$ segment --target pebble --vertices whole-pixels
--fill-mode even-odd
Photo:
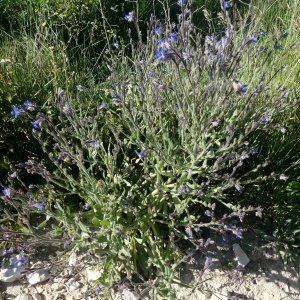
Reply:
[[[33,300],[32,296],[29,294],[22,294],[18,296],[17,295],[16,300]]]
[[[69,266],[78,266],[80,265],[80,261],[76,252],[74,252],[70,255],[69,260]]]
[[[97,280],[102,275],[103,271],[104,270],[94,270],[90,268],[86,268],[87,278],[88,282],[89,281]]]
[[[38,283],[43,282],[49,279],[50,278],[50,274],[45,270],[42,269],[35,271],[32,273],[28,275],[27,274],[27,279],[29,283],[33,285]]]
[[[238,265],[244,267],[251,261],[242,249],[239,244],[234,244],[233,246],[233,250],[238,261]]]
[[[0,281],[11,283],[9,282],[13,282],[22,277],[23,277],[23,274],[20,273],[25,269],[22,267],[14,267],[16,268],[5,269],[1,269],[0,276]]]
[[[32,294],[33,300],[42,300],[42,297],[38,294]]]
[[[137,294],[137,293],[127,290],[123,290],[122,294],[123,300],[138,300],[139,298]]]
[[[72,291],[74,291],[78,289],[81,285],[79,282],[73,282],[69,285],[69,289]]]

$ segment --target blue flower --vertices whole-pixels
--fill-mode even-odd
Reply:
[[[175,33],[171,33],[168,38],[168,41],[172,42],[176,41],[176,34]]]
[[[282,35],[283,38],[286,38],[289,34],[289,33],[286,29]]]
[[[34,128],[35,129],[40,129],[40,126],[35,122],[32,121],[30,122]]]
[[[176,103],[175,105],[174,103],[174,107],[178,109],[179,107],[178,103]]]
[[[238,191],[239,192],[241,192],[242,188],[242,187],[238,182],[237,184],[236,182],[235,187]]]
[[[136,151],[134,152],[141,158],[146,158],[147,156],[147,150],[144,150],[140,152]]]
[[[10,235],[6,233],[2,235],[4,236],[3,237],[5,240],[9,238],[10,236]]]
[[[11,248],[7,250],[4,252],[7,254],[12,254],[13,252],[13,248]]]
[[[32,111],[36,108],[35,107],[31,101],[27,100],[26,102],[25,100],[24,106],[25,110],[29,110]]]
[[[161,33],[161,28],[159,27],[155,27],[153,30],[154,33],[159,34]]]
[[[240,232],[236,234],[237,239],[238,238],[242,238],[242,232],[241,234]]]
[[[156,50],[156,54],[155,58],[158,60],[164,61],[168,58],[167,57],[166,55],[168,50],[166,49],[159,48]]]
[[[130,207],[126,204],[122,207],[124,207],[124,209],[128,209]]]
[[[102,105],[97,109],[102,110],[108,107],[108,104],[106,103],[102,103],[104,104],[100,104]]]
[[[23,110],[16,107],[13,107],[11,114],[12,114],[14,118],[18,118],[18,117],[23,111]]]
[[[229,240],[227,235],[223,234],[222,236],[222,240],[225,242],[228,242]]]
[[[98,293],[102,293],[103,291],[101,287],[99,286],[97,286],[96,291]]]
[[[191,228],[189,227],[187,227],[185,231],[186,231],[187,236],[191,238],[192,236],[193,238],[193,233]]]
[[[262,31],[261,33],[260,31],[260,35],[263,37],[267,36],[266,35],[266,31]]]
[[[177,2],[180,7],[181,5],[181,7],[186,5],[186,2],[188,1],[184,0],[178,0],[178,2]]]
[[[11,178],[16,178],[18,175],[18,173],[16,172],[14,172],[9,175]]]
[[[16,260],[14,264],[20,267],[24,267],[25,265],[25,260],[23,259],[18,259],[17,262]]]
[[[252,34],[251,39],[251,40],[253,43],[257,43],[258,41],[258,40],[255,34]]]
[[[281,44],[277,41],[276,40],[274,47],[275,50],[280,50],[281,48]]]
[[[259,149],[259,147],[251,147],[250,149],[250,153],[253,154],[257,154]]]
[[[67,157],[67,153],[65,152],[60,152],[60,153],[57,159],[60,160],[64,160],[65,157]]]
[[[211,216],[211,212],[209,210],[205,210],[204,215],[209,216]]]
[[[188,53],[183,49],[182,51],[183,59],[192,59],[193,57],[193,55]]]
[[[113,42],[112,45],[113,46],[117,48],[119,47],[118,43],[117,42]]]
[[[206,270],[211,267],[212,263],[212,258],[211,257],[207,257],[206,255],[205,265],[204,266],[204,270]]]
[[[230,1],[223,1],[223,4],[224,8],[230,8],[232,5]]]
[[[11,189],[9,188],[4,188],[2,191],[2,193],[4,196],[11,197]]]
[[[219,53],[219,58],[222,59],[223,57],[223,52],[221,50]]]
[[[132,22],[134,18],[134,13],[133,12],[129,12],[128,15],[125,15],[124,19],[129,22]]]
[[[187,194],[189,191],[189,189],[186,184],[184,184],[181,190],[182,195],[183,194]]]
[[[45,204],[45,202],[36,202],[34,203],[29,206],[33,206],[39,209],[41,213],[43,211]]]
[[[86,141],[85,144],[92,147],[96,149],[100,147],[100,143],[99,140],[89,140],[91,141]]]
[[[159,39],[157,43],[159,43],[157,44],[161,46],[164,45],[165,41],[164,39],[160,39],[160,41]]]
[[[234,231],[234,233],[236,236],[236,238],[242,238],[242,229],[236,228],[238,229]]]

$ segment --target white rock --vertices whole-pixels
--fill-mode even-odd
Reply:
[[[42,300],[42,297],[38,294],[32,294],[32,296],[33,300]]]
[[[64,283],[53,283],[55,284],[51,284],[53,285],[51,286],[53,290],[58,291],[60,291],[66,288],[63,284]]]
[[[33,300],[32,296],[29,294],[22,294],[18,296],[17,295],[16,300]]]
[[[73,282],[69,285],[69,289],[72,291],[74,291],[78,289],[81,285],[79,282]]]
[[[79,266],[80,264],[80,262],[76,252],[74,252],[70,255],[69,260],[69,266]]]
[[[234,252],[236,257],[238,261],[238,265],[244,267],[250,262],[250,259],[248,257],[238,244],[234,244],[233,247]]]
[[[95,270],[90,268],[86,268],[87,278],[88,282],[89,281],[97,280],[102,275],[103,271],[104,270]]]
[[[123,299],[126,300],[138,300],[138,294],[134,292],[127,290],[123,290],[122,295]]]
[[[42,269],[35,271],[32,273],[28,275],[27,274],[27,279],[29,283],[33,285],[47,280],[50,278],[50,274],[45,270]]]
[[[21,274],[21,270],[22,271],[25,269],[22,267],[20,267],[16,266],[18,267],[7,269],[2,269],[0,273],[0,281],[7,282],[13,282],[22,277],[23,277],[23,274]]]

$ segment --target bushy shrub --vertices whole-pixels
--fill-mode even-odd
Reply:
[[[248,188],[274,180],[284,182],[289,178],[285,173],[272,173],[269,155],[260,150],[263,141],[279,131],[283,133],[285,128],[275,122],[300,101],[287,96],[288,88],[274,85],[274,80],[286,67],[279,62],[294,45],[286,45],[287,32],[271,34],[242,23],[234,28],[230,18],[230,2],[221,1],[220,21],[224,24],[224,32],[219,35],[212,33],[204,37],[200,36],[192,23],[192,14],[188,1],[178,1],[181,12],[176,25],[151,17],[146,44],[142,39],[135,12],[130,12],[124,17],[132,25],[131,29],[139,38],[137,44],[129,36],[130,58],[122,40],[108,40],[106,63],[110,74],[100,93],[78,83],[75,91],[69,86],[59,88],[54,99],[45,108],[27,100],[22,107],[14,107],[12,113],[14,117],[31,123],[33,135],[41,145],[44,152],[56,168],[54,172],[45,167],[45,162],[32,159],[11,167],[10,185],[4,186],[2,211],[7,212],[7,206],[13,207],[17,214],[7,214],[7,222],[15,222],[37,241],[56,244],[71,252],[87,246],[89,252],[100,257],[97,263],[103,267],[103,273],[99,281],[105,294],[113,284],[125,278],[139,280],[146,289],[155,288],[161,296],[175,297],[171,283],[181,283],[178,274],[179,267],[200,249],[203,254],[203,273],[211,264],[208,247],[217,235],[227,244],[242,238],[245,228],[243,221],[246,215],[262,217],[262,208],[256,204],[246,208],[240,204]],[[44,227],[50,219],[58,221],[46,236],[39,235],[31,223],[31,216],[37,209],[47,217],[39,227]],[[44,184],[27,186],[20,175],[25,172],[42,176]],[[80,196],[79,210],[74,211],[63,200],[69,195]],[[5,230],[6,239],[14,240],[15,233]],[[153,274],[162,274],[162,280],[152,283]]]

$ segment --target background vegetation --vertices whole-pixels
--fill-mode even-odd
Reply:
[[[197,87],[196,72],[188,61],[174,64],[154,61],[158,37],[150,38],[156,23],[167,31],[159,37],[167,39],[172,29],[184,36],[187,32],[179,26],[171,28],[171,24],[177,24],[181,8],[176,1],[63,1],[39,0],[35,1],[0,1],[0,118],[0,180],[3,188],[11,187],[17,204],[12,205],[5,194],[1,207],[6,231],[21,229],[37,238],[36,231],[23,222],[32,206],[27,201],[46,202],[46,212],[41,227],[45,226],[50,216],[63,226],[54,226],[54,232],[43,242],[72,243],[83,247],[83,234],[88,234],[104,246],[101,250],[91,243],[91,250],[108,256],[104,263],[105,275],[101,280],[101,285],[107,286],[126,274],[148,279],[158,269],[166,275],[161,285],[161,294],[171,296],[168,284],[177,280],[175,270],[184,259],[173,247],[198,249],[192,239],[191,231],[196,239],[209,237],[197,231],[197,225],[211,228],[210,235],[214,238],[214,221],[220,235],[225,235],[223,213],[237,218],[238,214],[250,214],[245,224],[278,247],[285,262],[291,262],[298,271],[300,238],[299,173],[299,92],[300,70],[299,45],[300,5],[295,0],[279,1],[233,1],[233,8],[225,10],[219,1],[195,1],[191,3],[192,16],[183,16],[194,24],[191,31],[191,44],[185,44],[180,38],[175,47],[180,55],[182,48],[198,60],[196,49],[205,49],[205,37],[214,33],[218,39],[223,36],[230,20],[234,29],[233,47],[223,52],[229,65],[224,70],[217,64],[211,70],[209,61],[198,62],[205,71]],[[205,94],[207,111],[225,93],[232,102],[237,96],[230,92],[231,85],[223,80],[235,76],[249,85],[248,92],[239,100],[249,111],[249,115],[242,115],[242,106],[237,106],[237,114],[214,112],[210,115],[194,108],[201,103],[192,99],[190,88],[198,95]],[[204,123],[221,121],[238,129],[229,144],[235,155],[222,170],[214,171],[214,165],[219,157],[226,158],[229,152],[220,157],[216,148],[226,142],[226,126],[211,129],[198,125],[198,117]],[[258,114],[272,113],[272,118],[265,127],[249,133],[242,147],[240,137]],[[36,110],[16,119],[11,114],[12,107],[22,107],[26,99],[34,103]],[[34,161],[33,165],[19,168],[18,184],[6,175],[16,170],[16,164]],[[242,51],[243,37],[248,41],[253,33],[257,36],[259,44]],[[37,118],[47,124],[45,131],[33,133],[31,123]],[[157,81],[166,85],[159,93],[145,77],[148,73]],[[260,149],[240,166],[242,151],[250,152],[251,146]],[[201,197],[194,191],[199,189],[199,182],[210,182],[211,190],[204,188]],[[133,10],[138,22],[125,22],[124,15]],[[153,110],[153,96],[166,98],[166,104],[160,104]],[[263,219],[255,219],[251,213],[259,207],[263,209]],[[232,176],[231,189],[226,174],[236,166],[237,172]],[[69,157],[59,163],[55,157],[66,151]],[[289,110],[273,104],[283,99],[288,104]],[[235,189],[238,178],[243,178],[242,191]],[[255,96],[261,86],[268,91],[265,95]],[[205,210],[216,211],[212,219],[204,215]],[[214,92],[206,88],[210,80],[218,91]],[[93,210],[86,210],[81,206],[91,202]],[[103,103],[108,103],[110,109],[99,109]],[[30,185],[38,186],[39,192],[26,187]],[[278,41],[281,45],[279,52],[273,49]],[[183,117],[190,120],[187,124],[178,122]],[[41,178],[32,175],[45,170]],[[95,228],[101,228],[100,234],[94,235]],[[196,150],[196,142],[203,146]],[[212,179],[215,172],[220,179]],[[173,215],[173,219],[166,219],[166,215]],[[202,39],[197,40],[197,34],[202,34]],[[112,46],[113,41],[118,43],[117,48]],[[195,165],[194,160],[200,161],[201,165]],[[79,122],[86,119],[87,126]],[[188,103],[180,102],[182,96]],[[145,111],[155,112],[145,116]],[[182,131],[174,132],[181,125]],[[113,107],[113,101],[121,103]],[[6,217],[9,211],[14,217]],[[265,72],[267,79],[260,77]],[[128,96],[132,107],[128,107]],[[70,108],[65,107],[68,99]],[[266,37],[259,36],[265,31]],[[166,75],[157,74],[162,70]],[[285,30],[290,34],[283,36]]]

